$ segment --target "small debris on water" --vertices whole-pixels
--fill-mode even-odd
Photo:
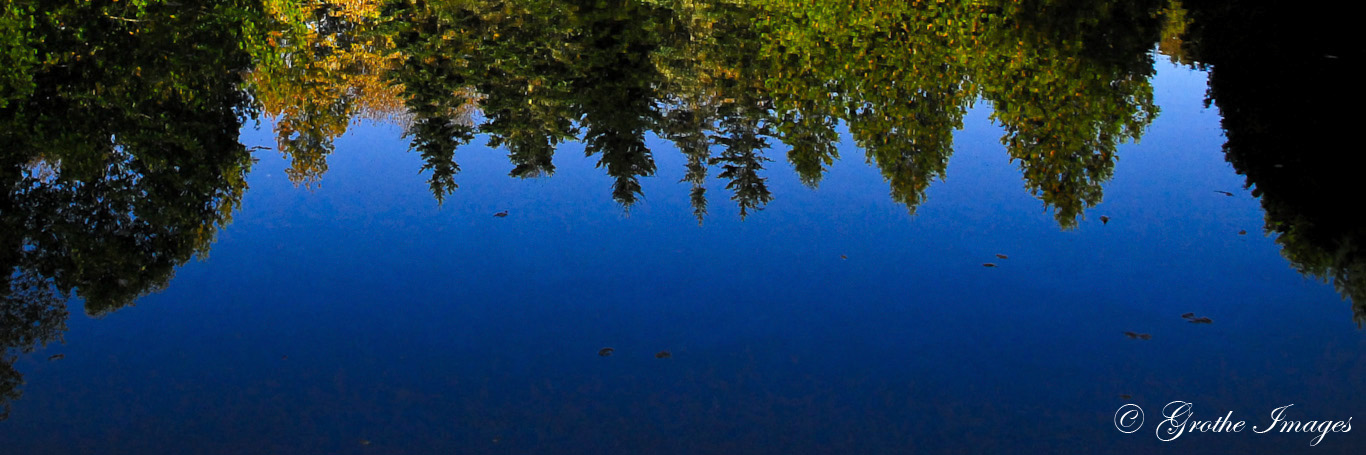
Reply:
[[[1212,319],[1205,317],[1196,317],[1194,313],[1186,313],[1181,316],[1189,322],[1194,323],[1200,324],[1198,323],[1208,324],[1212,323]]]
[[[1131,395],[1127,394],[1123,394],[1119,395],[1119,397],[1124,400],[1129,400],[1133,397]]]
[[[659,359],[670,358],[672,354],[668,351],[661,351],[655,354],[655,358]]]
[[[504,210],[493,215],[495,217],[503,218],[508,216],[508,211]]]
[[[992,268],[998,266],[994,263],[983,263],[985,264],[981,264],[985,267]]]
[[[1108,216],[1101,215],[1099,218],[1103,225],[1104,224],[1108,224],[1109,218]]]
[[[1231,197],[1235,195],[1231,192],[1219,190],[1215,190],[1216,193],[1218,193]]]
[[[1247,231],[1245,230],[1240,230],[1238,234],[1241,235],[1246,235],[1247,233]]]
[[[64,354],[55,354],[47,358],[49,361],[53,361],[58,360],[64,358]]]
[[[612,355],[614,351],[614,348],[608,347],[604,347],[606,348],[603,348],[598,351],[598,355],[604,357]]]
[[[1004,254],[995,254],[996,257],[1002,259],[1008,259],[1008,256]]]

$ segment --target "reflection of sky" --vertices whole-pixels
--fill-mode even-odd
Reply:
[[[1063,232],[1024,187],[1017,164],[1010,164],[983,104],[968,115],[944,180],[933,185],[914,217],[890,199],[886,183],[851,145],[816,192],[801,186],[779,150],[765,172],[776,200],[742,222],[721,181],[710,182],[710,215],[700,227],[691,216],[681,154],[654,139],[659,174],[643,180],[645,198],[626,215],[610,197],[611,180],[573,143],[556,154],[557,176],[536,180],[511,180],[505,152],[472,145],[458,151],[460,188],[439,207],[428,193],[419,158],[392,127],[359,127],[340,141],[318,190],[297,189],[284,178],[285,163],[274,151],[261,151],[243,205],[206,260],[185,265],[167,290],[97,321],[74,315],[65,342],[18,361],[28,383],[10,421],[0,423],[0,441],[22,453],[76,453],[425,452],[496,453],[908,453],[910,449],[980,451],[1191,452],[1304,451],[1313,434],[1194,434],[1163,444],[1151,432],[1163,403],[1179,399],[1195,402],[1196,419],[1211,419],[1233,410],[1235,419],[1262,426],[1270,409],[1290,403],[1297,419],[1344,419],[1366,410],[1359,391],[1365,341],[1332,287],[1304,279],[1289,268],[1271,239],[1261,236],[1261,210],[1222,156],[1217,112],[1203,108],[1204,74],[1162,64],[1154,85],[1162,112],[1139,145],[1125,145],[1104,199],[1075,230]],[[1145,408],[1149,421],[1138,434],[1120,435],[1110,421],[1123,393]],[[1360,432],[1329,434],[1314,453],[1347,453],[1364,442]],[[244,144],[274,145],[268,131],[245,131]],[[1211,316],[1213,325],[1189,325],[1179,314]],[[1126,339],[1124,330],[1153,334],[1151,341]],[[617,350],[610,358],[596,356],[607,345]]]

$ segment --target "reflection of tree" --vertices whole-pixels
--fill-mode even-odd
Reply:
[[[317,151],[294,156],[296,163],[320,173],[332,137],[341,133],[353,111],[347,104],[351,75],[384,74],[407,104],[413,148],[422,155],[438,199],[455,190],[456,150],[479,134],[487,134],[489,146],[506,147],[515,178],[552,175],[554,150],[563,141],[579,139],[613,181],[612,197],[628,207],[641,195],[640,178],[654,174],[654,158],[644,139],[649,131],[673,142],[686,157],[694,211],[700,217],[706,213],[706,175],[715,164],[744,215],[772,199],[759,172],[770,137],[788,146],[787,157],[805,184],[815,187],[838,156],[836,125],[842,122],[890,184],[893,198],[914,211],[931,181],[944,178],[953,138],[969,105],[980,96],[993,102],[1012,159],[1020,160],[1028,187],[1054,209],[1065,227],[1100,200],[1100,186],[1112,173],[1118,143],[1137,139],[1156,112],[1148,82],[1153,63],[1147,51],[1163,32],[1177,33],[1187,21],[1184,9],[1155,0],[1139,2],[1084,2],[1069,0],[951,3],[866,0],[855,2],[612,0],[608,2],[503,0],[440,2],[392,1],[375,14],[374,1],[336,1],[289,16],[290,8],[275,7],[276,17],[313,25],[285,26],[276,57],[257,58],[264,62],[289,61],[258,69],[258,90],[295,87],[324,91],[297,98],[320,99],[268,110],[304,119],[280,121],[294,142]],[[476,103],[484,118],[477,125],[468,114]],[[290,125],[302,122],[322,129],[313,134]],[[395,57],[381,55],[391,41]]]
[[[783,115],[787,121],[777,126],[792,150],[788,157],[808,184],[817,182],[820,168],[835,160],[835,120],[845,120],[856,144],[865,149],[867,161],[876,164],[890,185],[892,197],[913,212],[923,198],[923,193],[933,179],[943,177],[952,148],[952,132],[961,126],[961,117],[975,95],[968,83],[968,69],[958,56],[974,18],[962,10],[942,4],[932,8],[901,2],[870,2],[866,4],[823,2],[822,7],[809,9],[799,15],[810,21],[789,19],[793,14],[773,14],[774,34],[780,38],[772,52],[783,62],[767,82],[774,89],[778,105],[792,109]],[[877,11],[874,15],[862,12],[869,7]]]
[[[384,118],[395,115],[402,105],[397,96],[402,87],[391,85],[386,79],[388,70],[396,64],[390,39],[374,30],[378,23],[379,12],[377,0],[361,0],[313,3],[301,5],[288,1],[273,0],[265,2],[274,19],[269,30],[263,30],[267,40],[251,75],[255,95],[267,114],[275,119],[275,130],[280,151],[292,161],[286,172],[292,182],[308,184],[317,181],[327,169],[326,158],[333,150],[333,141],[345,133],[355,117]]]
[[[66,328],[67,313],[64,296],[53,288],[49,280],[37,276],[29,269],[3,277],[0,281],[0,318],[0,420],[7,419],[9,412],[9,402],[20,397],[21,391],[17,388],[23,383],[22,375],[12,367],[16,358],[10,351],[27,353],[50,342],[59,341]],[[9,264],[11,260],[0,260],[0,264]]]
[[[1007,130],[1003,139],[1012,160],[1020,160],[1027,188],[1055,210],[1055,219],[1065,227],[1073,226],[1085,209],[1101,202],[1101,186],[1113,173],[1118,143],[1137,140],[1157,113],[1148,80],[1154,70],[1149,52],[1157,37],[1156,2],[1086,2],[1041,0],[1033,2],[1002,4],[1000,13],[1005,18],[981,37],[995,53],[977,73],[985,98],[993,102],[993,118]]]
[[[644,136],[658,121],[655,87],[660,77],[651,60],[651,54],[658,46],[658,32],[646,22],[655,13],[646,6],[633,0],[610,0],[606,2],[587,2],[579,7],[578,34],[582,44],[576,79],[572,83],[579,96],[576,101],[584,131],[583,140],[587,155],[600,155],[598,166],[614,179],[612,197],[626,206],[633,204],[641,191],[639,177],[654,175],[655,167],[652,153],[645,144]]]
[[[705,112],[709,110],[706,106],[700,105],[694,97],[690,100],[680,100],[680,106],[668,110],[659,127],[661,136],[671,141],[685,156],[687,160],[685,175],[682,181],[691,184],[690,199],[694,214],[700,223],[706,214],[707,206],[705,195],[705,186],[708,168],[711,159],[710,140],[707,131],[711,130],[712,115]]]
[[[207,251],[219,226],[227,222],[241,198],[252,157],[236,139],[244,119],[252,113],[240,73],[251,64],[249,56],[238,47],[256,12],[224,2],[184,7],[158,4],[139,6],[75,3],[32,17],[36,36],[26,49],[45,63],[21,79],[33,82],[28,97],[12,98],[0,111],[0,266],[6,271],[2,314],[5,329],[0,346],[23,351],[56,339],[64,327],[66,295],[82,297],[88,315],[101,315],[133,303],[139,296],[164,288],[179,265]],[[6,371],[7,385],[18,376]]]
[[[34,49],[37,37],[32,29],[36,24],[29,20],[32,16],[34,6],[15,2],[6,2],[5,6],[0,6],[0,108],[4,108],[13,100],[20,100],[29,95],[33,87],[32,78],[33,67],[39,64],[38,56]]]
[[[478,22],[469,25],[482,29],[473,35],[480,40],[480,51],[468,57],[489,71],[478,78],[476,89],[487,96],[481,108],[487,120],[480,130],[489,136],[489,147],[507,147],[513,167],[509,175],[520,178],[529,178],[553,175],[555,168],[552,161],[555,150],[562,141],[573,139],[577,131],[573,124],[572,87],[567,82],[574,77],[573,55],[578,55],[578,47],[568,42],[570,35],[560,19],[566,14],[565,5],[557,2],[531,2],[493,11]]]
[[[718,165],[721,169],[718,177],[729,181],[725,187],[733,192],[732,199],[737,202],[742,220],[752,210],[760,210],[773,199],[766,185],[766,179],[758,175],[763,168],[762,163],[769,160],[762,155],[761,151],[769,146],[763,137],[770,134],[761,122],[760,113],[769,111],[755,97],[737,93],[741,97],[738,102],[726,104],[720,111],[722,115],[717,133],[713,140],[723,148],[717,157],[710,158],[709,165]]]
[[[1359,222],[1359,208],[1366,200],[1357,170],[1351,166],[1357,154],[1346,135],[1355,127],[1353,117],[1339,114],[1341,101],[1338,89],[1350,86],[1352,71],[1343,60],[1361,53],[1352,47],[1345,19],[1327,19],[1298,8],[1248,9],[1218,2],[1186,0],[1191,20],[1182,51],[1210,69],[1210,100],[1219,107],[1226,139],[1224,150],[1227,159],[1259,198],[1266,213],[1266,233],[1275,235],[1284,255],[1299,272],[1332,282],[1342,296],[1352,300],[1357,325],[1366,324],[1366,224]]]
[[[402,56],[404,70],[389,75],[403,87],[407,107],[412,117],[412,125],[409,134],[412,146],[425,160],[423,170],[433,172],[428,184],[438,202],[457,188],[454,177],[460,170],[455,160],[455,150],[474,138],[476,128],[467,120],[469,105],[475,98],[469,88],[472,73],[467,57],[473,55],[477,37],[448,30],[446,23],[464,20],[465,14],[445,16],[433,14],[423,5],[395,5],[385,12],[397,47]]]

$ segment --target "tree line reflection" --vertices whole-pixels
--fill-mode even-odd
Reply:
[[[721,179],[743,218],[772,201],[765,164],[785,159],[807,186],[816,187],[839,156],[841,127],[887,181],[891,197],[914,213],[934,180],[943,179],[965,112],[979,101],[990,103],[1010,160],[1023,171],[1025,189],[1043,201],[1063,229],[1075,226],[1087,208],[1100,203],[1121,143],[1138,140],[1158,113],[1152,92],[1154,45],[1175,62],[1211,69],[1211,98],[1224,115],[1226,157],[1260,197],[1286,257],[1303,273],[1332,281],[1365,322],[1361,231],[1341,202],[1361,200],[1330,131],[1346,131],[1345,118],[1318,119],[1332,96],[1304,96],[1305,87],[1345,87],[1345,69],[1325,55],[1343,54],[1342,43],[1285,24],[1282,14],[1208,1],[963,0],[959,1],[835,0],[449,0],[218,0],[192,3],[97,1],[64,3],[16,0],[0,8],[0,262],[6,270],[0,314],[0,403],[16,398],[21,377],[12,367],[16,355],[61,338],[68,296],[79,296],[92,316],[113,311],[165,286],[179,265],[208,251],[217,230],[229,222],[246,187],[252,153],[237,140],[242,124],[263,114],[270,119],[291,180],[305,186],[323,179],[333,144],[359,118],[402,124],[438,202],[458,189],[460,149],[477,139],[507,151],[512,178],[551,177],[558,145],[578,140],[613,182],[609,195],[627,208],[641,198],[641,180],[657,171],[647,134],[670,141],[684,157],[694,214],[701,220],[708,214],[708,177]],[[1308,139],[1291,131],[1331,130]]]
[[[266,113],[275,118],[280,151],[291,159],[290,177],[301,184],[321,179],[332,142],[358,117],[402,118],[413,149],[423,157],[433,195],[439,200],[458,188],[458,149],[479,137],[507,151],[513,177],[552,176],[557,145],[579,140],[613,181],[611,196],[628,208],[641,195],[640,179],[657,170],[645,136],[652,133],[672,142],[686,157],[695,213],[701,218],[707,210],[706,178],[711,174],[723,180],[743,216],[773,200],[763,170],[771,149],[782,148],[804,183],[815,187],[837,156],[841,124],[889,183],[891,196],[914,212],[931,181],[942,178],[964,113],[979,99],[992,103],[1010,158],[1024,170],[1027,189],[1042,199],[1063,227],[1073,227],[1085,209],[1099,203],[1120,143],[1137,140],[1156,114],[1149,79],[1154,70],[1150,48],[1159,41],[1168,2],[1071,2],[733,1],[473,1],[336,2],[310,9],[291,8],[289,2],[266,2],[277,24],[251,81]]]

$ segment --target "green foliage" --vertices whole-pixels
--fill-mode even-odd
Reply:
[[[39,63],[35,41],[36,37],[33,30],[36,25],[33,6],[28,2],[9,2],[0,8],[0,68],[5,68],[0,74],[0,108],[5,108],[10,102],[21,100],[29,95],[33,88],[33,72]]]
[[[1151,100],[1151,48],[1161,35],[1164,14],[1176,14],[1163,2],[995,1],[810,1],[760,0],[749,2],[532,0],[389,1],[372,14],[366,1],[321,2],[306,8],[275,0],[269,5],[280,25],[255,27],[276,36],[275,53],[256,54],[255,88],[277,120],[281,149],[295,161],[296,179],[314,179],[323,172],[332,141],[357,114],[355,94],[370,74],[382,73],[406,108],[412,148],[422,155],[434,195],[440,200],[457,188],[457,149],[480,135],[508,152],[513,177],[526,178],[553,175],[553,153],[563,141],[579,140],[613,181],[611,196],[628,208],[641,194],[640,179],[656,172],[652,152],[644,143],[649,132],[671,141],[688,157],[685,179],[699,220],[707,212],[706,182],[713,165],[744,216],[772,199],[760,171],[769,145],[781,143],[803,183],[814,187],[838,158],[839,126],[843,124],[890,184],[892,196],[914,213],[931,181],[944,178],[962,116],[978,98],[993,103],[1011,159],[1020,161],[1027,187],[1053,209],[1061,226],[1068,227],[1101,199],[1101,185],[1112,174],[1118,143],[1138,139],[1157,111]]]
[[[24,351],[56,339],[64,329],[66,296],[84,298],[86,314],[98,316],[133,303],[138,297],[164,288],[180,264],[207,253],[218,228],[229,221],[246,187],[245,176],[253,161],[237,137],[244,121],[255,115],[242,78],[252,61],[239,45],[246,23],[262,19],[249,2],[223,1],[185,5],[174,2],[48,2],[40,15],[21,4],[6,6],[6,18],[28,11],[25,50],[7,53],[33,55],[38,65],[6,69],[5,84],[19,80],[30,88],[6,86],[8,101],[0,110],[0,269],[5,271],[0,317],[4,318],[0,340],[8,360],[12,350]],[[0,396],[16,398],[17,373],[0,370]]]

